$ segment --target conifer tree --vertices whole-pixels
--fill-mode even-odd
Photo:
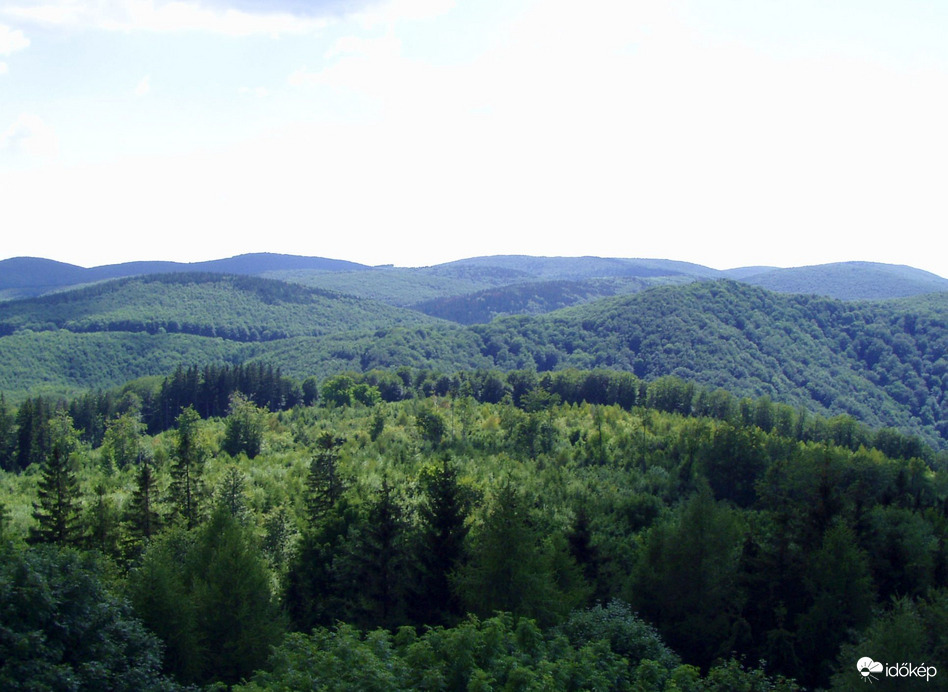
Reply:
[[[88,512],[86,542],[89,548],[100,551],[104,554],[114,556],[118,554],[118,513],[107,493],[104,485],[100,483],[95,488],[96,498]]]
[[[170,488],[171,497],[175,512],[189,530],[198,524],[199,510],[201,491],[201,474],[204,457],[204,453],[199,440],[199,427],[200,417],[193,407],[189,406],[177,417],[177,446],[175,458],[171,468],[172,482]]]
[[[453,623],[462,613],[462,607],[451,586],[450,576],[461,564],[465,556],[465,543],[468,532],[467,520],[470,510],[470,496],[458,481],[457,468],[445,456],[440,467],[431,469],[422,476],[423,500],[419,509],[420,535],[416,545],[416,575],[412,598],[414,618],[421,624],[444,625]]]
[[[247,513],[246,500],[244,493],[245,485],[245,476],[236,466],[231,465],[226,470],[217,490],[217,502],[229,512],[232,517],[242,521]]]
[[[509,477],[498,490],[481,526],[474,536],[470,560],[456,573],[455,584],[466,605],[476,614],[486,616],[497,611],[507,611],[528,616],[549,623],[571,607],[574,595],[558,588],[557,546],[543,538],[537,529],[529,506]]]
[[[354,615],[366,626],[392,628],[404,622],[404,609],[407,586],[408,559],[407,524],[403,510],[386,478],[369,508],[367,520],[362,526],[357,539],[349,547],[349,561],[357,583],[361,585],[357,592]]]
[[[126,524],[128,528],[128,544],[127,551],[133,555],[137,555],[148,541],[157,533],[161,523],[157,507],[158,494],[157,487],[157,481],[151,463],[142,459],[136,480],[136,486],[129,501],[128,509],[126,515]]]
[[[15,418],[10,412],[7,406],[4,396],[0,392],[0,469],[12,471],[16,470],[15,461]]]
[[[311,527],[316,526],[320,519],[338,500],[345,488],[345,484],[338,472],[339,450],[346,441],[346,437],[336,436],[325,430],[317,440],[317,452],[311,462],[306,484],[306,499],[308,516]]]
[[[251,460],[260,453],[263,437],[263,410],[255,405],[240,393],[234,393],[231,397],[225,427],[225,436],[222,445],[223,450],[233,457],[243,451]]]
[[[65,414],[61,414],[61,422],[62,432],[53,443],[52,449],[44,465],[43,473],[38,484],[38,498],[34,505],[33,515],[39,525],[31,531],[31,541],[39,543],[56,543],[62,545],[77,545],[81,540],[80,511],[80,492],[78,480],[70,458],[75,442],[74,430],[70,436],[71,422]]]

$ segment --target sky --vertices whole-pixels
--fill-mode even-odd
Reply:
[[[375,265],[422,266],[473,256],[500,254],[666,258],[723,268],[752,265],[797,266],[852,260],[905,264],[948,276],[948,3],[935,0],[437,0],[0,0],[0,257],[37,256],[88,266],[136,260],[200,261],[255,251],[329,257]]]

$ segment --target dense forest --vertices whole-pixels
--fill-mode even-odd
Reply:
[[[853,262],[820,268],[719,270],[669,261],[586,258],[484,257],[413,270],[263,254],[205,263],[183,274],[158,262],[84,269],[30,258],[3,261],[2,296],[30,296],[0,303],[0,688],[41,690],[749,690],[946,689],[948,668],[948,299],[941,279],[907,268]],[[775,293],[782,289],[889,298],[871,301]],[[885,666],[856,668],[867,656]]]
[[[36,394],[73,395],[86,390],[112,387],[139,376],[164,376],[178,365],[269,363],[297,379],[404,366],[452,371],[483,368],[553,372],[567,368],[625,370],[647,380],[669,375],[743,396],[764,397],[829,416],[846,414],[874,427],[897,427],[939,448],[948,445],[948,358],[948,292],[877,302],[849,302],[803,295],[783,295],[728,280],[653,287],[630,295],[609,297],[544,314],[512,315],[469,326],[374,301],[265,279],[207,274],[176,274],[121,280],[28,300],[0,303],[0,388],[13,404]],[[514,311],[564,295],[543,293],[552,284],[536,281],[493,296],[489,310],[505,310],[494,298],[515,296]]]
[[[845,415],[824,416],[762,396],[750,398],[673,376],[648,379],[616,370],[379,369],[297,379],[268,364],[208,364],[64,399],[33,396],[13,405],[0,400],[0,613],[0,685],[6,689],[296,689],[725,690],[864,689],[857,659],[933,666],[934,679],[875,679],[872,689],[939,689],[948,659],[948,466],[946,454],[907,432],[871,426]]]

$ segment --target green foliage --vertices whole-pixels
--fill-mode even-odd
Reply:
[[[650,529],[643,538],[641,559],[631,576],[629,587],[632,602],[647,617],[658,624],[659,629],[672,646],[689,660],[704,666],[742,644],[739,620],[743,605],[743,596],[737,582],[742,529],[739,516],[727,506],[715,502],[709,489],[705,488],[681,506],[675,514]]]
[[[101,449],[102,455],[108,466],[121,469],[136,461],[142,453],[140,440],[145,427],[140,418],[140,414],[136,412],[128,412],[110,421],[107,425]]]
[[[200,530],[192,535],[176,531],[149,546],[140,567],[130,574],[130,591],[136,610],[151,629],[164,641],[168,651],[167,666],[181,681],[207,683],[217,680],[232,684],[263,665],[273,644],[277,642],[283,631],[283,622],[270,591],[270,579],[265,563],[252,538],[225,507],[219,507]]]
[[[911,450],[909,438],[890,430],[880,435],[845,417],[824,418],[761,399],[741,398],[666,378],[649,397],[650,384],[628,373],[602,370],[444,372],[402,369],[351,374],[347,391],[378,390],[382,402],[268,409],[248,395],[246,404],[261,424],[258,455],[225,453],[229,417],[200,418],[197,407],[180,412],[178,429],[139,435],[140,457],[125,466],[105,464],[107,422],[153,406],[160,379],[89,395],[64,405],[36,396],[27,407],[41,430],[29,443],[53,451],[57,440],[69,440],[84,533],[82,545],[117,557],[113,579],[131,595],[138,614],[166,645],[165,669],[185,682],[229,684],[243,679],[279,687],[284,672],[303,681],[324,663],[319,684],[359,687],[359,665],[366,665],[365,684],[401,688],[498,687],[550,689],[793,689],[783,674],[813,685],[833,685],[849,646],[891,624],[933,660],[944,660],[944,603],[937,594],[948,587],[948,482],[937,457],[889,458],[872,445],[877,436],[890,449]],[[3,532],[14,554],[40,525],[33,516],[43,464],[0,472],[0,507],[5,508]],[[251,635],[281,621],[270,594],[278,589],[293,630],[306,633],[267,663],[267,646]],[[182,459],[198,460],[200,486],[213,489],[216,503],[202,502],[188,531],[182,500]],[[182,369],[168,392],[228,380],[235,371]],[[924,625],[919,631],[890,620],[896,597],[915,608]],[[436,414],[444,424],[436,445],[417,424],[421,411]],[[88,438],[67,425],[66,410],[97,429]],[[687,390],[693,394],[690,416],[677,409]],[[281,661],[300,656],[284,671]]]
[[[52,448],[46,461],[37,490],[37,497],[33,514],[37,524],[31,535],[31,541],[41,543],[55,543],[63,546],[79,544],[82,538],[82,530],[80,522],[79,485],[72,456],[77,444],[77,436],[70,419],[64,412],[60,412],[51,425]]]
[[[664,642],[654,627],[635,614],[629,604],[614,598],[606,605],[598,604],[591,608],[573,611],[565,622],[557,630],[566,635],[573,646],[581,646],[587,643],[603,640],[608,642],[610,650],[623,657],[633,668],[643,661],[650,661],[662,669],[670,671],[679,665],[680,659]]]
[[[457,466],[444,457],[439,465],[433,465],[422,469],[421,481],[423,497],[418,510],[420,528],[415,557],[415,581],[411,595],[415,617],[421,624],[434,625],[453,624],[462,614],[461,604],[451,585],[451,575],[461,568],[467,556],[466,540],[469,530],[467,520],[472,508],[472,493],[459,482]]]
[[[483,616],[499,611],[509,611],[548,623],[553,623],[589,594],[578,568],[569,556],[563,543],[551,540],[540,533],[524,496],[508,478],[501,484],[481,525],[477,526],[474,533],[471,559],[458,570],[456,580],[457,588],[463,600],[471,612]]]
[[[177,439],[176,452],[172,467],[172,482],[170,488],[170,495],[176,516],[190,529],[197,525],[200,518],[200,508],[203,492],[203,484],[201,480],[202,467],[206,456],[206,451],[200,437],[200,417],[192,407],[188,407],[177,418]]]
[[[402,628],[396,635],[379,629],[365,634],[347,625],[341,625],[334,630],[316,629],[311,635],[293,634],[274,653],[270,672],[260,672],[248,684],[235,687],[239,691],[308,689],[397,691],[414,689],[605,690],[629,690],[626,663],[599,641],[576,648],[561,637],[546,637],[533,621],[503,614],[484,620],[472,618],[452,629],[435,628],[420,636],[409,628]]]
[[[108,578],[102,566],[91,554],[49,546],[38,546],[22,550],[13,550],[8,546],[0,545],[0,666],[0,687],[6,690],[38,689],[139,691],[178,689],[161,675],[161,649],[157,640],[133,615],[129,606],[108,588]]]
[[[233,457],[242,452],[252,459],[260,453],[263,437],[263,411],[238,392],[231,395],[231,401],[225,427],[225,435],[221,448]]]
[[[918,600],[902,597],[890,603],[888,609],[869,626],[861,631],[855,641],[843,645],[837,660],[836,671],[832,677],[832,690],[846,691],[864,689],[866,681],[856,668],[857,661],[866,656],[889,665],[911,663],[915,666],[935,665],[938,675],[943,675],[943,663],[948,652],[948,593],[943,589],[932,592],[928,597]],[[908,679],[876,674],[872,688],[886,691],[928,687],[932,689],[943,687],[944,683],[936,677],[930,680]]]
[[[347,442],[345,437],[337,436],[328,431],[323,431],[316,441],[317,450],[310,463],[306,484],[306,505],[310,527],[316,527],[322,518],[335,504],[340,498],[345,488],[346,482],[339,470],[340,448]]]
[[[153,536],[157,534],[161,526],[161,517],[158,511],[158,495],[157,480],[152,465],[147,460],[143,460],[137,470],[135,485],[128,504],[125,515],[127,543],[125,547],[126,554],[132,557],[137,557],[142,551],[145,545]]]
[[[446,432],[446,426],[443,417],[435,411],[431,410],[421,410],[416,415],[416,425],[423,439],[436,446],[440,444]]]

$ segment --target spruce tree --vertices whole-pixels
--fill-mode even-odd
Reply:
[[[456,586],[465,603],[473,613],[487,617],[497,611],[507,611],[548,622],[554,621],[569,599],[558,588],[550,546],[536,528],[530,505],[508,477],[499,488],[481,526],[473,537],[471,559],[456,573]]]
[[[357,539],[349,545],[348,563],[356,583],[361,584],[357,592],[354,616],[365,626],[392,628],[404,622],[404,612],[407,589],[408,559],[407,524],[403,509],[387,480],[383,479],[382,486],[369,508],[367,520],[362,526]]]
[[[81,541],[80,512],[80,492],[78,480],[70,462],[69,456],[63,444],[55,444],[45,464],[38,486],[38,499],[34,506],[33,516],[38,524],[31,532],[31,543],[54,543],[62,545],[78,545]]]
[[[235,466],[231,465],[225,470],[223,478],[217,488],[217,503],[228,511],[233,518],[242,521],[247,514],[245,491],[245,475]]]
[[[189,406],[177,417],[177,446],[175,458],[171,468],[172,482],[170,488],[171,498],[175,512],[189,530],[198,524],[199,518],[199,510],[201,491],[201,474],[204,457],[204,453],[199,440],[199,427],[200,417],[193,407]]]
[[[306,498],[307,510],[310,526],[315,527],[326,513],[338,500],[345,488],[345,484],[338,471],[339,450],[346,441],[346,437],[336,436],[325,430],[317,440],[317,453],[312,459],[306,485]]]
[[[126,553],[131,557],[138,556],[146,543],[157,533],[161,523],[157,507],[158,494],[157,481],[151,464],[146,460],[142,460],[136,479],[136,486],[130,499],[126,515],[127,537]]]
[[[470,511],[470,496],[458,481],[457,468],[445,457],[439,468],[431,468],[422,477],[423,499],[419,508],[420,534],[416,546],[416,557],[414,561],[416,576],[411,597],[413,616],[420,624],[435,625],[450,625],[462,614],[462,607],[451,586],[450,576],[461,564],[465,556],[465,543],[468,532],[467,518]]]
[[[97,550],[107,555],[114,556],[118,555],[118,526],[119,522],[118,513],[104,485],[100,483],[96,487],[95,491],[96,495],[95,500],[88,512],[86,542],[87,546],[91,549]]]
[[[0,469],[11,471],[16,471],[15,459],[16,442],[15,429],[15,417],[10,413],[4,397],[0,392]]]

